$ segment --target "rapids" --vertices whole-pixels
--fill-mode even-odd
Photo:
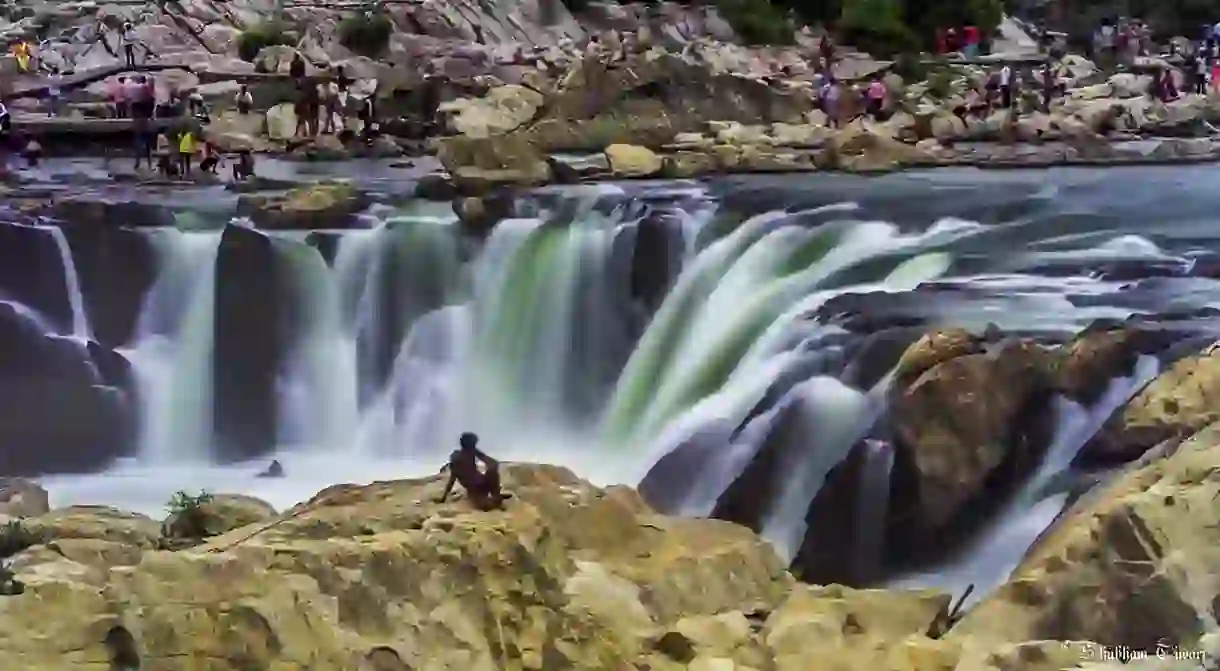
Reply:
[[[706,514],[766,440],[779,441],[787,480],[769,496],[762,533],[791,559],[805,531],[805,512],[827,475],[884,415],[890,375],[869,371],[868,338],[888,328],[987,327],[1061,342],[1095,320],[1206,310],[1220,300],[1220,283],[1212,279],[1220,244],[1209,195],[1218,178],[1207,168],[985,172],[948,170],[873,178],[818,176],[728,179],[709,183],[646,182],[545,189],[523,196],[484,241],[467,236],[446,204],[405,201],[388,192],[352,230],[260,232],[232,216],[232,201],[191,192],[176,201],[131,192],[124,197],[173,204],[178,225],[126,227],[120,242],[70,219],[28,221],[9,211],[0,238],[15,255],[33,249],[58,264],[53,278],[0,270],[3,320],[72,345],[94,374],[86,389],[106,389],[108,428],[81,443],[114,458],[101,472],[75,473],[51,460],[36,464],[55,504],[106,503],[158,516],[175,489],[243,492],[285,508],[330,484],[435,473],[462,430],[474,430],[498,459],[560,462],[597,483],[638,483],[651,472],[662,481],[666,508],[686,514]],[[1147,356],[1132,377],[1114,380],[1102,401],[1087,409],[1057,398],[1058,431],[1042,465],[969,548],[930,570],[892,578],[900,584],[989,587],[1001,579],[1066,502],[1071,459],[1106,417],[1158,371],[1160,362]],[[861,486],[877,491],[862,505],[862,519],[883,518],[890,456],[873,448]],[[0,451],[66,439],[30,419],[24,432],[0,435]],[[141,249],[148,262],[99,260],[96,246]],[[384,173],[355,165],[351,175],[370,189],[386,191]],[[875,561],[881,539],[875,531],[854,548],[861,562]],[[283,462],[287,478],[255,478],[273,457]],[[1194,318],[1187,327],[1204,338],[1215,324]],[[131,374],[113,374],[122,366],[93,352],[116,352]],[[671,452],[676,458],[662,472],[652,467]],[[34,374],[55,377],[62,368],[43,368]]]

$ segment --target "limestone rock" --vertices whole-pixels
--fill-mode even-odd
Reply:
[[[1214,567],[1220,559],[1220,509],[1214,502],[1220,491],[1220,427],[1211,425],[1175,448],[1132,467],[1099,490],[1089,494],[1036,544],[1006,584],[967,615],[950,633],[948,638],[988,644],[1044,638],[1090,640],[1103,645],[1154,651],[1158,642],[1184,650],[1197,649],[1203,633],[1216,630],[1215,604],[1220,602],[1220,585]]]
[[[644,147],[622,144],[613,144],[605,148],[605,154],[610,165],[611,170],[616,177],[634,178],[651,176],[657,174],[662,169],[662,159],[650,150]]]
[[[144,548],[154,547],[160,535],[160,524],[146,516],[126,512],[107,506],[73,506],[54,510],[43,515],[26,519],[22,525],[30,532],[46,540],[71,539],[92,539],[126,544]]]
[[[249,525],[267,521],[276,515],[276,511],[270,504],[251,496],[232,494],[218,494],[198,506],[197,514],[199,518],[198,524],[207,536],[217,535]],[[177,535],[176,530],[179,526],[179,512],[164,520],[163,527],[167,536]]]
[[[240,114],[233,110],[226,110],[213,118],[211,123],[205,128],[205,139],[211,142],[222,152],[233,152],[245,149],[252,151],[265,150],[268,144],[261,138],[264,128],[268,127],[267,117],[260,113]],[[295,130],[295,115],[292,119],[293,130]]]
[[[281,103],[270,108],[265,115],[267,136],[275,140],[290,140],[296,136],[297,120],[295,111],[291,103]]]
[[[533,120],[544,101],[542,94],[523,86],[515,85],[493,87],[483,98],[465,98],[443,103],[437,111],[449,117],[449,125],[454,132],[475,138],[482,138],[511,132]]]
[[[1170,438],[1187,436],[1220,418],[1220,344],[1213,344],[1197,355],[1179,360],[1155,379],[1110,418],[1085,448],[1085,454],[1090,462],[1112,463],[1133,460],[1150,448]]]
[[[898,388],[892,411],[899,465],[908,463],[911,473],[894,476],[912,482],[911,491],[897,494],[894,509],[911,511],[902,531],[911,543],[918,543],[921,535],[945,530],[964,506],[983,493],[984,487],[1001,468],[1012,474],[1024,473],[1033,467],[1051,435],[1045,405],[1049,400],[1049,356],[1039,345],[1015,341],[994,354],[984,353],[960,355],[931,367],[908,386]]]
[[[984,348],[981,338],[962,328],[952,328],[927,333],[909,347],[902,355],[895,367],[894,374],[895,383],[900,386],[912,381],[936,365],[964,355],[980,353]]]
[[[293,189],[282,195],[244,195],[238,202],[238,215],[249,216],[258,227],[278,229],[292,229],[343,228],[350,226],[354,215],[368,206],[368,198],[353,186],[346,183],[319,183]]]
[[[718,521],[662,518],[651,513],[634,492],[621,488],[597,489],[557,467],[505,465],[502,473],[513,498],[505,511],[478,513],[462,502],[433,503],[443,484],[440,478],[329,487],[281,522],[251,537],[245,528],[214,539],[208,546],[175,552],[146,552],[138,565],[100,568],[49,553],[19,570],[28,598],[10,601],[0,611],[0,666],[55,671],[105,665],[110,657],[104,639],[129,636],[144,664],[170,670],[195,668],[207,660],[226,660],[215,668],[315,667],[352,670],[373,660],[409,668],[461,671],[561,668],[594,671],[627,667],[645,653],[648,642],[672,626],[700,632],[706,627],[678,623],[748,607],[770,613],[793,585],[770,548],[744,528]],[[740,632],[740,619],[730,615],[726,627]]]
[[[551,178],[551,170],[544,154],[526,137],[518,133],[487,138],[472,138],[461,136],[445,138],[437,143],[437,155],[443,166],[452,174],[459,189],[468,192],[478,192],[499,184],[515,184],[524,185],[545,183]]]
[[[11,517],[32,517],[44,514],[50,511],[48,493],[42,487],[31,481],[19,478],[0,479],[0,515]]]

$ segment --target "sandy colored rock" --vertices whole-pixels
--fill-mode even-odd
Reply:
[[[128,544],[144,548],[154,547],[160,535],[160,524],[148,517],[106,506],[72,506],[53,510],[43,515],[25,520],[23,524],[27,530],[47,540],[62,539],[94,539]]]
[[[967,615],[948,635],[951,640],[971,640],[979,644],[1037,639],[1090,640],[1100,644],[1155,652],[1157,641],[1184,649],[1198,649],[1203,635],[1217,630],[1215,604],[1220,603],[1220,580],[1214,568],[1220,560],[1220,509],[1215,502],[1220,493],[1220,426],[1211,425],[1177,447],[1133,467],[1102,488],[1089,494],[1036,544],[1006,584]]]
[[[483,138],[510,132],[526,124],[534,118],[544,101],[543,95],[527,87],[515,85],[493,87],[483,98],[464,98],[443,103],[437,111],[450,116],[448,124],[455,132],[474,138]]]
[[[897,493],[896,506],[912,506],[905,529],[913,543],[924,534],[947,528],[963,506],[984,492],[984,486],[1001,467],[1016,475],[1032,468],[1050,438],[1048,356],[1038,345],[1015,341],[996,353],[965,354],[942,362],[927,370],[893,399],[892,413],[896,436],[895,448],[904,456],[897,463],[910,465],[910,472],[895,477],[914,479],[913,491]],[[1001,483],[992,483],[991,491]]]
[[[939,364],[957,357],[981,352],[983,348],[982,339],[967,330],[959,328],[950,328],[927,333],[907,348],[894,368],[894,383],[900,387],[917,378],[926,371]]]
[[[622,144],[613,144],[605,148],[605,154],[615,177],[635,178],[652,176],[660,172],[663,164],[662,159],[654,152],[644,147]]]
[[[259,227],[281,229],[345,228],[351,225],[353,215],[365,208],[368,203],[367,197],[352,185],[345,183],[318,183],[295,188],[282,195],[252,195],[242,196],[238,203],[238,214],[249,217]]]
[[[35,483],[21,478],[0,479],[0,515],[12,517],[31,517],[44,514],[50,511],[48,492]]]
[[[1096,462],[1130,461],[1155,445],[1170,438],[1187,436],[1220,418],[1220,344],[1213,344],[1197,355],[1181,359],[1163,372],[1109,419],[1085,449]]]

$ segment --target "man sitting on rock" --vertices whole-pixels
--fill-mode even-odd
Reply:
[[[475,434],[467,432],[462,434],[459,440],[460,448],[452,453],[448,464],[449,477],[443,493],[437,502],[445,502],[457,481],[463,486],[471,503],[479,510],[486,511],[500,509],[509,495],[501,492],[500,476],[498,470],[498,462],[479,450],[477,446],[478,438]],[[478,468],[479,461],[483,466],[483,471]]]

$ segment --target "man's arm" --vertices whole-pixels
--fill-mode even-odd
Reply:
[[[450,468],[447,483],[442,494],[437,500],[438,504],[444,502],[450,494],[455,484],[456,480],[454,469]]]
[[[491,468],[498,467],[498,461],[497,461],[484,453],[476,447],[477,448],[473,448],[476,458],[482,462],[485,467]]]

